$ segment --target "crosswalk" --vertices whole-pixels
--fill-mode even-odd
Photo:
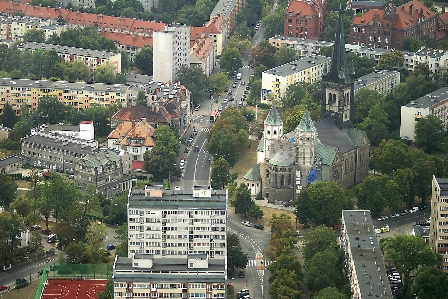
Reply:
[[[257,265],[257,260],[255,259],[250,259],[249,261],[248,259],[247,267],[254,267],[258,266],[259,264]],[[272,261],[266,260],[264,260],[264,266],[268,266],[271,262]]]
[[[210,132],[210,128],[206,127],[203,127],[201,131],[206,132]]]
[[[250,66],[246,65],[241,68],[250,68]]]

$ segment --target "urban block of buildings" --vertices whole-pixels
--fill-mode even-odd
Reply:
[[[374,48],[400,49],[405,39],[410,38],[416,38],[424,36],[435,38],[435,34],[438,28],[438,18],[436,14],[417,0],[413,0],[396,8],[391,2],[383,9],[371,9],[360,16],[354,16],[350,29],[349,43]]]
[[[285,9],[284,16],[284,35],[298,38],[311,39],[318,39],[323,31],[325,26],[326,9],[325,8],[328,3],[324,0],[312,0],[300,1],[295,0],[289,1],[288,5]]]
[[[396,71],[382,70],[378,70],[374,72],[361,77],[356,80],[354,89],[355,95],[359,90],[363,89],[367,89],[376,91],[380,94],[385,95],[392,93],[395,88],[400,82],[400,72]]]
[[[433,175],[432,184],[432,193],[430,207],[430,225],[429,244],[434,253],[442,254],[442,263],[441,267],[444,272],[448,274],[448,230],[447,226],[448,210],[448,178],[437,178]]]
[[[219,16],[225,20],[228,33],[232,32],[236,27],[236,17],[239,12],[245,8],[246,4],[246,0],[219,0],[215,6],[211,14],[210,15],[210,19]]]
[[[114,298],[140,297],[153,298],[225,298],[226,294],[227,256],[226,239],[227,235],[227,191],[211,190],[210,186],[194,186],[192,190],[177,191],[165,190],[161,187],[151,186],[146,186],[144,190],[130,189],[128,197],[128,257],[116,257],[114,263]]]
[[[274,103],[264,122],[264,132],[257,149],[257,162],[244,177],[245,181],[253,196],[260,192],[270,202],[288,202],[293,201],[297,193],[316,180],[333,181],[339,185],[347,187],[361,182],[368,174],[368,167],[370,144],[365,132],[354,129],[353,125],[354,113],[354,82],[348,70],[346,54],[343,38],[342,17],[340,12],[335,43],[333,49],[330,71],[322,77],[322,88],[321,121],[314,122],[306,109],[299,125],[291,132],[283,132],[283,122]]]
[[[401,107],[401,114],[400,137],[409,140],[415,140],[415,124],[421,119],[428,116],[435,116],[443,122],[444,129],[447,130],[448,124],[448,87],[444,87],[439,89]]]
[[[311,55],[313,56],[302,57],[301,59],[273,68],[262,73],[262,86],[261,103],[271,103],[272,100],[277,100],[285,96],[287,88],[291,85],[300,82],[313,83],[320,80],[327,70],[330,68],[331,58],[329,57],[318,55]]]
[[[345,258],[346,272],[348,276],[352,295],[350,297],[354,299],[381,298],[393,298],[390,283],[386,271],[386,266],[383,260],[382,253],[377,238],[372,220],[371,215],[369,210],[342,210],[342,231],[339,239],[340,245],[345,250]]]

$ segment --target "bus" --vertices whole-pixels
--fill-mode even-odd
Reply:
[[[210,122],[215,122],[216,120],[219,116],[219,112],[217,110],[213,110],[210,115]]]

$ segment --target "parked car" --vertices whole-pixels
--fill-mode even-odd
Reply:
[[[242,269],[239,273],[239,277],[242,278],[246,277],[245,276],[245,273]]]
[[[20,284],[25,283],[28,281],[24,278],[16,278],[16,284]]]
[[[43,275],[43,270],[39,270],[38,273],[38,275]],[[49,269],[46,269],[46,273],[48,274],[49,273]]]
[[[175,186],[175,190],[178,191],[180,190],[180,186]]]
[[[188,153],[189,152],[188,148],[185,148],[184,151],[184,153]]]
[[[9,286],[4,285],[0,285],[0,291],[7,290],[9,290]]]
[[[253,224],[254,228],[261,230],[265,229],[263,228],[265,227],[261,224],[254,224],[254,226]]]
[[[253,225],[248,221],[242,221],[241,223],[245,226],[250,227]]]
[[[106,246],[106,248],[108,251],[113,250],[117,247],[116,246],[112,244],[110,244]]]

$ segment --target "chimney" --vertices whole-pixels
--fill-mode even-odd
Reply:
[[[421,8],[420,11],[419,17],[423,22],[423,8]]]
[[[141,120],[142,123],[146,123],[146,117],[142,117]]]
[[[409,14],[412,15],[413,6],[412,2],[409,7]]]
[[[442,14],[445,13],[445,6],[443,6],[442,9]]]

